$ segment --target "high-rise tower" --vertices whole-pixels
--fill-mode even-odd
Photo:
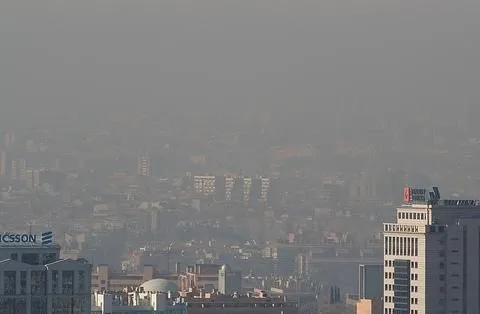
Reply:
[[[442,200],[437,187],[430,191],[405,187],[404,192],[404,205],[397,209],[397,223],[384,223],[384,313],[391,314],[476,313],[480,313],[480,305],[478,293],[480,289],[480,201],[470,200]]]
[[[151,176],[151,165],[150,158],[149,154],[145,154],[141,156],[140,156],[137,161],[137,174],[143,176]]]

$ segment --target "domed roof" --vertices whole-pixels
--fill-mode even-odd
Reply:
[[[144,289],[145,292],[159,292],[164,293],[173,292],[177,292],[178,290],[178,286],[174,283],[165,279],[158,278],[160,279],[154,279],[144,282],[140,287]]]

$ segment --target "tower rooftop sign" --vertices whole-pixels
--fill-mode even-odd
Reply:
[[[427,191],[427,189],[421,188],[414,188],[407,186],[405,188],[404,186],[403,199],[404,203],[408,204],[415,203],[426,203],[429,198]]]
[[[403,200],[404,204],[421,204],[430,205],[437,208],[441,207],[456,208],[454,207],[463,208],[467,208],[480,207],[480,200],[458,200],[440,199],[440,193],[438,187],[433,187],[431,192],[424,188],[413,188],[406,185],[403,192]]]

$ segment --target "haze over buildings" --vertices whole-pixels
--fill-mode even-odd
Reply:
[[[190,311],[203,310],[205,302],[215,302],[212,313],[241,301],[247,307],[267,304],[269,297],[288,311],[336,310],[351,313],[355,303],[362,312],[408,309],[423,314],[429,309],[480,312],[470,301],[474,298],[476,258],[448,251],[459,245],[475,246],[477,204],[458,200],[480,198],[480,102],[479,23],[480,2],[466,0],[433,2],[360,0],[285,1],[271,0],[60,1],[0,0],[0,234],[53,231],[64,259],[86,259],[92,266],[91,290],[98,290],[92,303],[97,314],[104,310],[99,303],[128,311],[141,308],[186,311],[185,300],[190,300]],[[442,186],[442,198],[433,203],[402,205],[402,187],[411,185],[413,194],[435,185]],[[409,271],[409,299],[398,300],[389,286]],[[140,291],[142,287],[160,287],[161,292]],[[425,280],[426,287],[417,284],[430,275],[439,282]],[[444,274],[444,292],[437,289]],[[383,266],[382,283],[375,280]],[[167,295],[175,284],[178,295]],[[446,256],[428,256],[433,250]],[[455,289],[462,281],[468,288]]]

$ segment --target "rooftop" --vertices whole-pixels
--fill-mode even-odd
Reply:
[[[438,187],[433,187],[431,192],[424,188],[412,188],[408,186],[404,188],[403,196],[404,194],[403,205],[404,207],[423,208],[429,208],[427,207],[436,208],[480,208],[480,200],[471,200],[449,199],[442,199]]]

